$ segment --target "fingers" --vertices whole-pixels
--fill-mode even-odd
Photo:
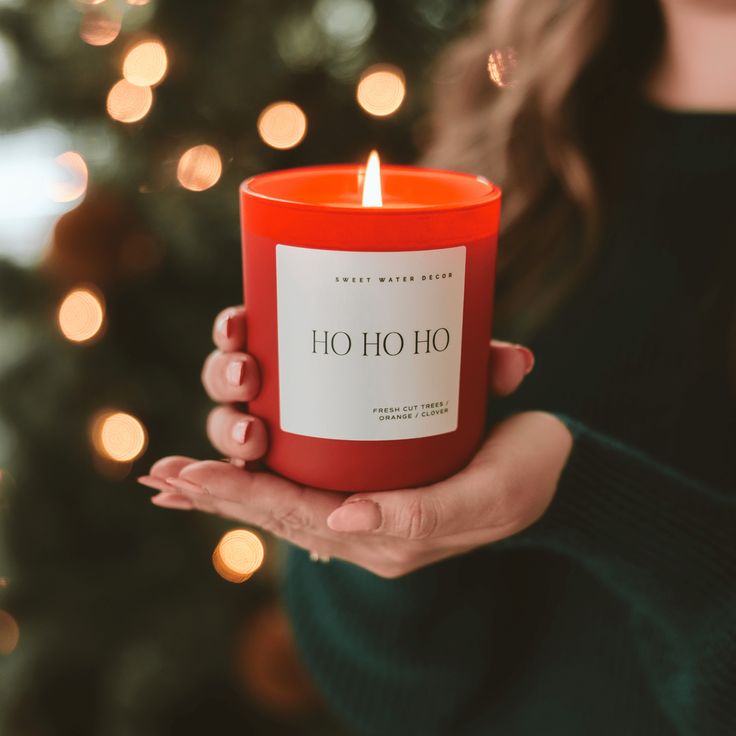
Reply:
[[[203,461],[186,466],[177,477],[166,480],[171,488],[196,499],[198,493],[236,506],[241,519],[246,520],[281,536],[290,536],[290,530],[321,532],[328,531],[325,521],[328,515],[338,507],[344,498],[342,494],[302,487],[272,473],[260,472],[256,473],[241,469],[230,464],[216,461]]]
[[[197,461],[195,459],[182,456],[172,456],[161,459],[154,464],[151,469],[150,474],[141,476],[136,480],[143,485],[160,491],[166,493],[174,490],[166,483],[166,478],[178,474],[187,465]]]
[[[197,462],[196,459],[184,456],[169,456],[158,460],[151,468],[150,475],[163,480],[168,477],[179,474],[181,470],[188,465]]]
[[[164,508],[182,510],[190,510],[194,508],[193,502],[186,496],[180,494],[167,492],[163,492],[151,498],[151,503]]]
[[[267,431],[261,419],[240,412],[231,407],[224,406],[215,408],[209,415],[207,423],[207,430],[208,436],[213,446],[226,456],[243,460],[256,460],[265,454],[268,444]]]
[[[208,394],[214,401],[226,403],[231,402],[247,402],[254,398],[260,390],[260,373],[257,362],[247,353],[239,352],[233,352],[225,353],[218,350],[211,353],[205,362],[202,373],[202,381]]]
[[[532,370],[534,366],[534,355],[529,349],[523,346],[495,340],[491,342],[489,368],[489,387],[492,394],[498,396],[506,396],[516,391],[524,379]]]
[[[226,308],[216,317],[213,329],[213,340],[216,346],[222,351],[227,352],[231,352],[245,349],[246,345],[246,336],[247,332],[245,308],[242,306]]]

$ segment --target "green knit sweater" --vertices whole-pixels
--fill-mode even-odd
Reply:
[[[627,183],[619,201],[611,202],[598,267],[532,344],[538,365],[517,396],[489,408],[489,425],[498,412],[538,409],[557,413],[574,432],[574,448],[551,506],[539,522],[514,537],[393,580],[382,579],[348,563],[314,564],[303,551],[291,547],[283,589],[302,655],[332,707],[357,735],[631,736],[736,735],[736,407],[735,312],[736,262],[736,115],[674,112],[644,105],[628,155],[621,162]]]

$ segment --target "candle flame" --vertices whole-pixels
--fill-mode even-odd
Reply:
[[[377,151],[373,150],[370,155],[366,167],[362,198],[362,207],[383,207],[381,176],[380,159]]]

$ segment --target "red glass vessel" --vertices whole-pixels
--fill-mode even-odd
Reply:
[[[264,421],[269,434],[269,450],[263,461],[273,471],[300,483],[345,492],[422,486],[454,474],[472,458],[483,438],[486,410],[488,360],[501,189],[479,176],[413,167],[387,166],[381,171],[383,206],[362,207],[361,198],[365,166],[336,165],[279,171],[255,176],[245,181],[240,188],[248,350],[260,364],[262,388],[247,410]]]

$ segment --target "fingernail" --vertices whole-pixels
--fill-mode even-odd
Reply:
[[[524,346],[520,345],[515,345],[514,347],[519,353],[521,355],[524,362],[524,375],[528,375],[533,370],[535,363],[535,357],[532,351]]]
[[[182,491],[196,494],[203,492],[203,488],[195,483],[179,477],[174,478],[167,478],[166,482],[172,487]]]
[[[229,384],[234,387],[240,387],[243,383],[245,372],[245,362],[241,360],[234,361],[231,361],[227,367],[226,372],[226,379]]]
[[[137,478],[137,482],[147,487],[162,491],[170,490],[170,486],[163,479],[149,475],[145,475]]]
[[[249,433],[249,429],[252,422],[248,420],[242,420],[237,422],[236,422],[232,429],[231,436],[234,441],[239,444],[244,444]]]
[[[374,531],[380,527],[382,520],[380,507],[373,501],[366,499],[349,501],[332,512],[327,520],[328,527],[334,531],[343,532]]]
[[[184,510],[191,510],[194,506],[192,501],[186,497],[175,493],[161,493],[151,498],[151,502],[155,505],[165,508]]]
[[[219,320],[216,327],[217,331],[224,337],[229,338],[232,336],[233,329],[232,316],[230,315],[226,315]]]

